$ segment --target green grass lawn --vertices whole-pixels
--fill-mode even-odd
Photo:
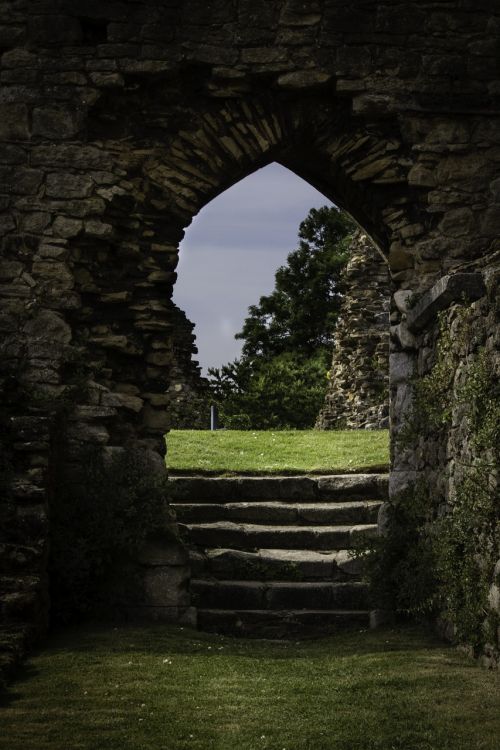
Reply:
[[[172,473],[251,473],[255,474],[302,473],[334,473],[386,468],[389,460],[389,436],[386,430],[369,431],[365,430],[333,431],[299,430],[274,431],[248,431],[222,430],[213,432],[197,430],[173,430],[167,436],[167,466]]]
[[[43,651],[29,659],[17,682],[10,687],[0,710],[0,746],[1,750],[286,750],[498,750],[500,743],[500,674],[486,671],[460,653],[415,627],[358,632],[305,642],[238,640],[157,625],[137,627],[98,626],[74,629],[52,637]]]

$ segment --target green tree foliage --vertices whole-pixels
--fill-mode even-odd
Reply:
[[[265,429],[288,428],[303,429],[313,425],[324,399],[326,381],[327,361],[324,352],[320,351],[307,359],[289,351],[268,359],[258,358],[250,360],[242,358],[213,371],[212,382],[217,403],[220,405],[222,423],[226,427],[236,429]]]
[[[299,228],[299,247],[288,255],[286,264],[278,269],[275,276],[275,288],[270,295],[261,297],[258,305],[251,306],[242,330],[235,338],[244,340],[242,351],[244,358],[262,356],[268,358],[287,352],[306,355],[314,353],[319,347],[330,346],[342,297],[340,274],[348,259],[349,243],[355,225],[348,215],[333,207],[325,206],[319,209],[312,209]]]
[[[241,332],[235,337],[244,341],[241,358],[220,368],[210,368],[209,375],[212,389],[220,408],[224,426],[237,429],[304,428],[312,426],[322,405],[327,384],[327,370],[330,362],[332,341],[343,293],[341,273],[348,259],[350,242],[355,225],[348,215],[333,207],[313,208],[299,227],[299,247],[288,255],[287,263],[276,271],[274,289],[270,295],[261,297],[258,305],[251,306]]]

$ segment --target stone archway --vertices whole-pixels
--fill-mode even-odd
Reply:
[[[184,228],[207,201],[258,167],[276,159],[323,190],[328,197],[343,205],[370,230],[401,277],[402,245],[388,240],[395,230],[416,232],[418,207],[403,195],[404,172],[408,167],[402,142],[388,141],[384,128],[365,136],[326,105],[323,96],[299,98],[277,96],[275,100],[250,100],[211,108],[199,115],[167,145],[119,154],[123,164],[132,162],[134,174],[118,181],[114,188],[96,191],[109,197],[99,222],[87,222],[71,241],[77,280],[75,288],[89,304],[71,314],[86,351],[92,353],[110,375],[102,384],[115,395],[105,395],[106,407],[117,408],[124,406],[129,434],[158,449],[167,425],[164,392],[168,382],[169,348],[168,329],[173,312],[168,303],[174,281],[178,247]],[[115,371],[119,374],[121,390],[116,391]],[[105,324],[110,309],[114,318],[107,328]],[[413,273],[406,256],[406,277]],[[124,368],[128,379],[123,383]]]
[[[493,62],[497,16],[490,3],[462,3],[460,9],[438,8],[433,3],[410,10],[380,2],[345,4],[336,0],[307,6],[293,0],[199,4],[196,0],[159,7],[144,3],[79,0],[63,12],[56,0],[42,0],[18,7],[2,59],[1,139],[5,191],[2,197],[2,356],[3,419],[14,454],[4,562],[13,592],[5,614],[37,621],[45,615],[47,520],[55,442],[54,418],[69,393],[73,394],[65,441],[74,462],[83,444],[113,449],[134,440],[157,456],[163,451],[165,391],[169,381],[171,306],[178,244],[193,215],[214,196],[256,168],[276,159],[350,212],[388,258],[395,292],[391,316],[392,435],[411,404],[410,377],[425,372],[432,360],[438,308],[452,312],[463,291],[481,299],[474,312],[479,337],[486,340],[495,321],[494,295],[499,221],[498,81]],[[454,462],[468,440],[451,436],[446,451],[428,435],[418,438],[411,449],[393,451],[391,484],[394,492],[421,473],[445,496],[453,485]],[[418,296],[440,283],[411,310],[407,305],[408,290]]]

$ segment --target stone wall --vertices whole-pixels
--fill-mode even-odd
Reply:
[[[173,356],[170,372],[170,384],[167,391],[168,401],[167,408],[171,429],[208,429],[210,425],[210,404],[208,392],[208,381],[201,376],[201,368],[194,358],[198,352],[195,344],[194,325],[177,306],[172,305],[172,318],[173,332],[172,336]]]
[[[500,228],[500,89],[496,61],[500,11],[491,0],[462,0],[458,3],[389,3],[376,0],[328,0],[306,4],[293,0],[240,0],[236,2],[97,0],[3,0],[0,28],[0,204],[1,214],[0,313],[3,442],[13,448],[4,475],[6,524],[2,524],[1,559],[2,617],[8,622],[40,629],[46,621],[46,561],[56,437],[66,444],[68,468],[77,463],[85,445],[107,448],[135,444],[163,456],[172,360],[172,295],[179,243],[193,216],[215,196],[262,165],[277,161],[297,173],[354,216],[387,258],[395,291],[426,292],[442,277],[462,271],[487,272],[494,262]],[[409,338],[400,326],[403,312],[396,302],[391,307],[391,434],[395,435],[411,402],[410,377],[431,344],[435,320],[429,319],[429,344]],[[422,465],[418,446],[402,452],[393,441],[391,493],[422,472],[432,481],[444,481],[442,472]],[[487,298],[481,326],[490,325],[491,298]]]
[[[453,574],[461,577],[472,574],[459,572],[467,554],[478,564],[472,587],[481,588],[480,576],[487,581],[487,591],[478,611],[489,637],[481,660],[489,667],[498,666],[500,659],[500,602],[498,579],[500,549],[498,493],[498,432],[500,409],[498,386],[500,371],[500,311],[498,307],[500,276],[500,255],[495,258],[476,273],[465,272],[443,277],[424,294],[416,296],[409,290],[400,290],[393,296],[393,303],[399,314],[392,315],[391,338],[399,347],[390,354],[390,376],[392,408],[397,408],[402,419],[393,430],[391,484],[393,498],[403,491],[424,491],[430,499],[429,516],[442,520],[445,515],[465,513],[453,534],[458,556]],[[438,625],[445,636],[454,638],[457,630],[455,621],[443,612]],[[416,395],[411,381],[432,374],[431,391]],[[384,532],[387,510],[383,505],[379,517],[379,528]],[[437,345],[444,337],[446,341],[441,363],[437,356]],[[462,549],[460,536],[468,526],[467,540]],[[464,579],[463,583],[471,596],[471,582]],[[409,459],[414,467],[412,471],[407,470]],[[472,550],[467,550],[468,539],[472,542]],[[422,398],[433,400],[422,405]],[[476,421],[482,434],[477,433]]]
[[[329,383],[324,405],[318,417],[316,428],[325,430],[350,428],[380,429],[389,427],[389,371],[389,318],[390,296],[389,273],[387,263],[365,234],[357,231],[350,249],[350,258],[343,274],[343,285],[346,291],[334,337],[332,366],[329,372]]]

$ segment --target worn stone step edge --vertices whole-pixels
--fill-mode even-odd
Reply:
[[[323,552],[308,550],[284,549],[262,549],[252,552],[241,550],[213,548],[203,552],[190,550],[189,556],[192,576],[196,578],[210,577],[223,580],[230,577],[242,580],[334,580],[354,580],[361,575],[361,562],[352,557],[347,549],[331,552]]]
[[[180,503],[205,502],[216,501],[220,502],[280,500],[307,502],[312,501],[334,499],[386,499],[388,494],[388,474],[339,474],[318,476],[238,477],[171,477],[168,482],[170,502]]]
[[[179,524],[179,528],[189,544],[204,547],[219,547],[252,550],[271,547],[285,549],[339,550],[352,548],[358,539],[377,535],[377,525],[371,524],[324,526],[283,526],[247,524],[235,524],[228,521],[208,524]]]
[[[279,611],[271,610],[222,610],[214,608],[199,608],[197,612],[198,629],[210,632],[247,637],[266,638],[284,638],[309,637],[333,633],[339,630],[354,629],[368,629],[370,625],[370,610],[295,610],[291,609]]]
[[[283,501],[267,502],[251,502],[243,501],[235,503],[218,504],[210,503],[188,503],[171,505],[172,509],[176,512],[177,520],[182,523],[195,523],[225,521],[257,523],[255,522],[301,525],[322,524],[333,525],[337,523],[376,523],[379,508],[381,504],[381,500],[341,502],[326,503],[287,503]]]
[[[295,610],[306,609],[358,609],[369,606],[369,594],[367,584],[360,582],[286,582],[239,581],[235,580],[221,581],[196,580],[191,580],[190,589],[193,605],[203,608],[269,610],[281,610],[291,608]]]

